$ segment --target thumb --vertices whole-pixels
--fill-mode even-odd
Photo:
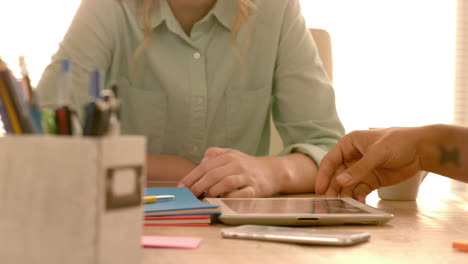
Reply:
[[[350,167],[341,173],[336,177],[336,181],[343,187],[351,186],[363,181],[363,179],[371,173],[375,169],[379,168],[383,161],[380,155],[374,155],[377,153],[372,153],[368,152],[358,161]]]

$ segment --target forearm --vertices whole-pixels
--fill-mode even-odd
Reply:
[[[156,181],[154,180],[163,181],[178,181],[187,175],[196,165],[190,161],[180,157],[172,155],[147,155],[147,179],[151,181]]]
[[[421,166],[423,170],[429,171],[461,181],[468,182],[468,128],[459,126],[447,125],[431,125],[430,126],[420,127],[423,136],[420,145]]]
[[[299,193],[312,192],[315,188],[315,178],[318,168],[315,162],[311,158],[304,154],[300,153],[293,153],[285,156],[265,157],[272,160],[272,171],[276,174],[279,185],[279,193]]]

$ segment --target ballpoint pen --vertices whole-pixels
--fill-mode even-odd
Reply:
[[[91,77],[90,76],[91,82],[90,94],[92,101],[85,106],[85,124],[83,134],[87,136],[102,136],[106,134],[108,130],[110,115],[110,109],[109,104],[105,102],[101,99],[101,95],[102,79],[101,74],[99,70],[95,70],[90,73]]]
[[[176,197],[173,195],[150,195],[148,196],[144,196],[144,203],[153,203],[158,201],[174,199]]]
[[[25,89],[27,102],[28,102],[30,114],[32,119],[32,124],[35,132],[41,134],[43,133],[42,120],[42,114],[38,102],[37,95],[33,89],[29,75],[29,74],[24,56],[19,56],[19,63],[21,71],[21,74],[23,78],[23,85]]]
[[[81,123],[78,118],[77,114],[71,109],[69,105],[69,101],[72,83],[72,79],[71,64],[68,59],[63,59],[61,65],[61,82],[59,87],[58,102],[58,107],[55,111],[55,117],[57,126],[57,130],[58,134],[67,135],[82,135],[82,130]]]
[[[25,86],[26,96],[26,100],[27,98],[29,104],[33,105],[35,104],[33,96],[33,91],[26,64],[24,56],[20,56],[19,59],[19,63],[21,71],[21,74],[23,78],[23,85]]]

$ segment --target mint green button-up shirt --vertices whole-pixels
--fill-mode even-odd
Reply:
[[[343,136],[344,130],[337,115],[332,85],[323,68],[313,40],[306,26],[297,0],[258,0],[250,18],[250,34],[247,26],[243,26],[237,37],[237,47],[244,51],[240,58],[236,54],[231,38],[231,29],[237,14],[237,0],[218,0],[212,10],[200,21],[195,24],[190,36],[183,31],[166,0],[161,0],[160,11],[151,22],[152,30],[151,41],[137,61],[135,75],[131,75],[131,58],[144,37],[134,0],[83,0],[71,25],[51,63],[46,69],[38,85],[39,96],[44,107],[56,107],[60,75],[60,61],[65,58],[71,61],[73,78],[70,99],[70,105],[80,111],[89,100],[89,72],[99,68],[105,75],[104,86],[107,88],[114,83],[118,85],[122,107],[121,120],[123,133],[145,135],[148,140],[148,153],[177,155],[199,163],[206,149],[212,146],[236,149],[251,155],[267,155],[269,151],[270,123],[270,112],[285,145],[282,154],[301,152],[308,155],[318,163],[326,152]]]

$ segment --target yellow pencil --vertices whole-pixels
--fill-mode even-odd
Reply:
[[[0,96],[3,97],[5,109],[7,114],[10,121],[10,124],[14,134],[22,134],[22,129],[17,115],[6,87],[0,75]],[[1,68],[0,71],[2,70]]]
[[[175,197],[172,195],[151,195],[149,196],[145,196],[143,197],[144,203],[152,203],[156,202],[160,200],[165,200],[172,199]]]

